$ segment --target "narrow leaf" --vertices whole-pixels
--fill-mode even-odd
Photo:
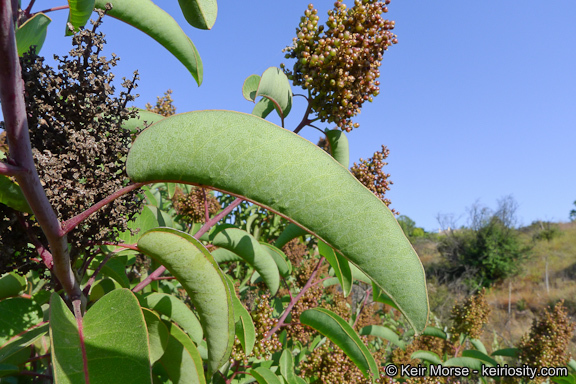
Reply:
[[[234,318],[231,294],[228,288],[224,275],[210,254],[199,241],[187,234],[170,228],[156,228],[145,233],[138,242],[139,249],[165,266],[176,279],[180,282],[187,292],[199,315],[208,346],[208,377],[217,370],[228,358],[232,348],[234,337]]]
[[[424,335],[437,337],[445,340],[447,339],[447,335],[446,334],[443,330],[436,327],[431,326],[427,326],[424,330],[422,334]]]
[[[243,259],[235,253],[224,248],[219,248],[211,252],[212,255],[217,263],[227,262],[242,261],[243,261]]]
[[[308,231],[305,230],[299,226],[293,223],[289,223],[284,230],[277,239],[274,244],[278,248],[280,249],[290,241],[298,237],[308,235]]]
[[[479,351],[486,355],[488,355],[488,353],[484,345],[480,340],[476,339],[470,339],[471,344]]]
[[[419,333],[425,328],[428,316],[428,304],[424,271],[419,258],[404,235],[394,216],[384,204],[329,155],[315,145],[289,131],[251,115],[227,111],[201,111],[171,116],[157,123],[140,134],[133,144],[127,159],[127,174],[135,182],[166,180],[202,185],[243,197],[287,218],[310,231],[337,250],[362,271],[391,298],[406,317],[409,324]]]
[[[280,357],[279,366],[282,376],[288,384],[298,384],[296,377],[297,377],[294,371],[294,359],[291,350],[287,349],[284,349]]]
[[[292,266],[284,252],[271,244],[263,242],[260,242],[261,246],[268,252],[275,262],[281,275],[284,277],[288,277],[292,271]]]
[[[289,80],[282,70],[276,67],[269,67],[263,74],[260,80],[256,94],[256,97],[262,96],[270,100],[273,104],[279,116],[283,119],[289,114],[292,104],[292,92]]]
[[[19,211],[29,213],[33,213],[19,186],[4,175],[0,175],[0,203],[4,204],[14,209]]]
[[[242,91],[244,98],[249,101],[255,102],[257,90],[258,90],[258,85],[260,81],[261,77],[259,75],[253,74],[246,78],[243,84]]]
[[[256,380],[259,384],[282,384],[279,378],[268,368],[262,367],[257,367],[259,368],[251,369],[249,372]]]
[[[95,5],[95,0],[68,0],[69,9],[68,16],[68,21],[73,27],[75,32],[81,27],[82,27],[86,24],[90,17]],[[74,33],[66,26],[65,35],[69,36]]]
[[[197,49],[175,20],[167,13],[157,6],[150,0],[95,0],[96,8],[105,9],[106,3],[111,3],[114,7],[107,14],[135,27],[150,36],[158,42],[174,55],[190,72],[199,86],[202,82],[203,74],[203,66]]]
[[[518,348],[505,348],[492,352],[491,356],[501,356],[517,358],[519,352]]]
[[[450,359],[443,363],[444,366],[453,366],[466,367],[472,370],[476,370],[481,371],[482,367],[485,363],[483,361],[472,357],[456,357]]]
[[[414,352],[413,352],[411,356],[412,359],[419,359],[438,365],[438,364],[442,364],[442,360],[440,358],[436,353],[428,351],[419,350]]]
[[[272,295],[275,295],[279,287],[280,279],[278,268],[272,257],[265,248],[262,247],[258,241],[250,234],[238,228],[225,228],[219,231],[217,230],[210,235],[210,240],[215,246],[224,248],[234,252],[254,268],[261,276],[263,280],[267,285],[270,290]]]
[[[166,350],[159,362],[164,368],[173,384],[182,384],[186,383],[195,384],[206,384],[201,357],[196,347],[190,338],[180,329],[174,324],[168,323],[170,330],[170,336]]]
[[[51,21],[49,17],[42,13],[37,13],[21,25],[16,31],[17,50],[20,57],[22,57],[25,52],[28,52],[31,46],[36,46],[35,52],[39,54],[45,40],[47,32],[47,28]]]
[[[310,326],[329,339],[341,349],[362,372],[366,378],[370,378],[373,382],[378,376],[378,369],[375,360],[352,327],[344,320],[333,312],[323,308],[315,308],[304,311],[299,318],[301,323]]]
[[[349,262],[340,254],[335,252],[332,248],[322,241],[320,239],[318,242],[318,248],[320,255],[325,257],[328,262],[334,269],[336,275],[342,288],[343,293],[344,297],[347,297],[351,291],[352,285],[353,280],[352,273]]]
[[[350,167],[349,160],[349,143],[347,138],[344,132],[338,129],[333,130],[326,130],[325,133],[329,143],[332,156],[341,164],[348,169]]]
[[[163,293],[153,293],[139,300],[142,306],[153,310],[167,317],[172,321],[176,322],[183,330],[187,332],[194,342],[198,344],[203,340],[203,331],[199,320],[189,307],[180,300],[174,296]]]
[[[14,272],[10,272],[0,277],[0,300],[9,297],[16,296],[25,289],[27,285],[26,278]]]
[[[238,298],[234,294],[233,304],[234,302],[234,309],[235,317],[237,317],[235,325],[235,333],[240,341],[244,351],[245,355],[248,356],[252,353],[255,344],[256,336],[256,331],[251,317],[249,312],[245,309],[243,305]]]
[[[360,335],[365,335],[376,336],[383,339],[389,341],[400,348],[404,349],[406,345],[404,341],[400,340],[399,336],[391,329],[387,327],[383,326],[375,325],[370,325],[362,328],[359,332]]]
[[[27,347],[33,343],[38,339],[48,332],[49,327],[48,324],[42,324],[40,325],[36,325],[30,328],[24,332],[10,339],[4,344],[0,346],[0,362],[5,361],[9,359],[23,349]]]
[[[208,30],[212,28],[216,20],[218,7],[216,0],[179,0],[180,7],[186,19],[190,25],[196,28]]]
[[[475,350],[465,350],[461,353],[463,357],[468,357],[480,360],[487,364],[487,365],[496,366],[498,365],[498,362],[486,354],[482,352]]]
[[[0,378],[3,377],[10,376],[18,373],[19,371],[19,367],[11,364],[0,364]]]

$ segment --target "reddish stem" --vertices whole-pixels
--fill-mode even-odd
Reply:
[[[35,13],[31,16],[38,14],[39,13],[47,13],[60,10],[67,9],[70,7],[66,5],[64,6],[60,6],[49,8]]]
[[[90,290],[91,285],[94,283],[97,276],[106,263],[111,259],[114,254],[115,253],[108,253],[102,261],[98,266],[86,284],[84,288],[83,293],[87,296]]]
[[[24,217],[20,214],[18,214],[18,218],[20,223],[24,228],[31,242],[34,246],[38,254],[41,258],[46,267],[50,270],[54,269],[53,268],[53,260],[52,255],[41,243],[38,239],[31,231],[30,227],[30,223],[24,219]]]
[[[62,224],[61,235],[64,236],[72,230],[79,224],[101,208],[110,203],[119,197],[136,189],[140,188],[148,183],[136,183],[127,186],[115,192],[111,195],[105,198],[88,209],[81,213],[66,221]]]
[[[78,299],[72,301],[74,313],[76,320],[78,328],[79,339],[80,341],[81,351],[83,362],[83,367],[85,382],[85,384],[90,384],[87,358],[86,349],[83,331],[82,302]]]
[[[313,121],[308,118],[311,112],[312,108],[311,102],[310,102],[309,98],[308,98],[304,96],[308,101],[308,105],[303,117],[301,121],[298,125],[293,131],[294,133],[298,134],[302,128],[303,128],[311,123]]]
[[[133,287],[132,292],[136,293],[140,291],[161,275],[166,269],[164,266],[161,266],[158,268],[148,276],[134,288]]]
[[[268,339],[273,334],[280,328],[285,325],[284,321],[294,306],[298,301],[306,292],[310,288],[314,285],[313,281],[320,267],[325,259],[324,257],[321,257],[319,261],[308,280],[304,286],[295,298],[291,300],[284,312],[279,319],[277,325],[268,332],[267,337]]]
[[[21,174],[25,171],[22,168],[17,166],[2,162],[1,164],[0,162],[0,175],[11,176],[16,176]]]

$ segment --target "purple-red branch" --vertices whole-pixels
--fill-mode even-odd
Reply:
[[[80,300],[73,300],[73,308],[78,328],[79,337],[80,343],[83,362],[83,367],[85,382],[85,384],[90,384],[88,368],[88,363],[85,343],[83,329],[82,304]]]
[[[37,12],[34,13],[34,15],[40,13],[47,13],[60,10],[67,9],[70,7],[66,5],[64,6],[59,6],[50,8]]]
[[[25,171],[20,167],[6,163],[2,162],[1,164],[0,162],[0,173],[1,175],[10,176],[15,176],[19,175]]]

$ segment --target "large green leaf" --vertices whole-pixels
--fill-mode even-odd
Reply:
[[[111,292],[94,304],[83,318],[83,333],[87,361],[83,361],[79,331],[75,317],[57,293],[52,294],[50,305],[50,333],[55,382],[62,383],[85,384],[85,375],[84,366],[86,366],[91,384],[124,383],[152,383],[149,355],[147,329],[143,314],[135,296],[128,289],[119,289]]]
[[[203,340],[203,331],[200,322],[192,310],[184,303],[174,296],[163,293],[153,293],[151,294],[139,299],[142,306],[153,310],[167,317],[172,321],[176,322],[183,330],[187,332],[193,341],[198,344]]]
[[[0,175],[0,203],[4,204],[16,210],[23,212],[32,213],[31,209],[21,190],[20,186],[13,182],[7,177],[3,175]]]
[[[36,46],[36,53],[39,53],[46,38],[47,28],[51,21],[49,17],[42,13],[37,13],[21,25],[16,31],[17,50],[20,57],[29,50],[31,46]]]
[[[217,0],[178,0],[182,12],[189,24],[196,28],[203,29],[211,29],[216,21],[218,7],[217,6]]]
[[[352,287],[353,279],[352,273],[349,262],[339,253],[335,252],[329,245],[320,240],[318,243],[318,249],[321,256],[325,257],[328,262],[334,270],[335,274],[338,279],[342,289],[344,297],[347,297],[351,291]]]
[[[279,287],[280,279],[278,268],[274,260],[268,251],[260,245],[260,243],[250,234],[238,228],[225,228],[210,235],[210,240],[215,246],[227,249],[235,253],[253,267],[260,275],[270,290],[272,295],[275,295]]]
[[[27,285],[26,278],[14,272],[10,272],[0,277],[0,300],[9,297],[16,296],[25,289]]]
[[[389,209],[373,194],[354,178],[347,170],[321,149],[291,132],[251,115],[228,111],[201,111],[171,116],[155,124],[140,134],[133,144],[127,160],[127,172],[131,179],[138,182],[165,180],[202,185],[245,198],[287,218],[305,228],[336,249],[368,276],[386,293],[392,298],[412,326],[419,332],[425,328],[428,316],[428,301],[422,264]]]
[[[282,384],[279,378],[268,368],[262,366],[251,370],[249,372],[256,380],[260,384]]]
[[[366,378],[370,378],[373,382],[378,376],[378,368],[374,359],[353,328],[343,319],[334,313],[326,309],[318,307],[304,311],[300,316],[300,323],[310,326],[325,336],[338,346],[362,372]]]
[[[110,3],[114,6],[107,14],[135,27],[150,36],[158,42],[174,55],[190,72],[199,86],[202,82],[203,74],[203,66],[197,49],[175,20],[171,16],[149,0],[96,0],[95,3],[96,8],[105,9],[106,3]]]
[[[199,315],[208,346],[208,377],[219,368],[228,358],[232,348],[234,337],[234,316],[232,306],[232,298],[224,275],[210,254],[199,241],[187,234],[170,228],[156,228],[147,232],[139,239],[138,244],[139,249],[165,266],[176,279],[180,282],[187,292]]]
[[[8,341],[12,337],[41,322],[43,317],[42,309],[32,300],[20,297],[14,297],[0,301],[0,345],[2,345]]]
[[[268,251],[268,252],[274,260],[277,266],[280,273],[283,277],[287,277],[291,274],[292,270],[292,266],[290,262],[284,252],[273,245],[265,242],[260,242],[261,246]]]
[[[150,360],[152,364],[161,358],[165,352],[168,344],[169,332],[165,324],[155,312],[145,308],[141,308],[145,319],[148,332],[149,340]]]
[[[95,0],[68,0],[69,10],[68,18],[68,22],[73,26],[75,31],[84,26],[89,19],[94,8],[95,4]],[[66,36],[70,36],[74,33],[66,25]]]
[[[196,347],[192,341],[182,330],[172,323],[166,323],[170,331],[170,336],[166,351],[159,362],[164,368],[172,383],[177,384],[202,384],[206,383],[203,369],[202,360]]]

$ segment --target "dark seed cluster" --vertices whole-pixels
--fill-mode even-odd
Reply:
[[[206,202],[208,206],[208,213],[210,216],[216,214],[221,208],[220,204],[217,198],[206,189],[195,187],[191,187],[190,193],[185,193],[181,188],[177,187],[172,199],[173,206],[177,214],[182,216],[183,220],[190,223],[204,223],[206,215],[205,213],[206,209]]]
[[[373,157],[366,160],[360,158],[360,164],[354,163],[350,170],[353,175],[365,186],[371,191],[388,206],[391,204],[390,200],[384,196],[389,189],[390,191],[390,185],[394,183],[389,180],[390,174],[383,173],[382,169],[387,163],[383,161],[388,157],[389,151],[386,146],[382,145],[382,150],[374,153]],[[394,210],[391,210],[397,214],[399,213]]]
[[[95,30],[101,23],[104,12],[100,11],[98,20],[92,22],[93,30],[83,29],[74,35],[72,41],[74,47],[66,57],[55,56],[58,66],[57,71],[43,63],[44,59],[35,54],[34,50],[24,55],[21,63],[25,85],[25,99],[34,158],[42,184],[50,201],[60,220],[68,220],[127,185],[129,181],[124,171],[124,165],[131,141],[130,132],[121,127],[122,123],[135,114],[126,108],[126,104],[136,98],[129,93],[136,87],[134,81],[139,77],[135,72],[133,80],[126,80],[121,84],[125,89],[115,98],[110,69],[116,65],[118,58],[113,54],[109,60],[100,55],[105,43],[104,36]],[[102,241],[115,241],[119,232],[125,231],[128,220],[140,210],[141,203],[135,192],[124,195],[92,215],[67,236],[72,246],[71,255],[75,256],[91,244]]]
[[[296,59],[292,70],[284,69],[288,77],[294,85],[301,86],[309,91],[311,106],[322,122],[335,123],[339,128],[348,132],[358,127],[359,123],[352,123],[351,119],[359,113],[363,103],[371,100],[381,92],[379,87],[380,67],[384,51],[397,42],[396,36],[392,32],[396,23],[383,18],[382,14],[388,11],[387,6],[390,0],[383,2],[375,0],[356,0],[353,7],[349,8],[340,1],[334,2],[334,9],[329,11],[326,26],[320,24],[316,9],[310,3],[296,31],[297,35],[293,40],[293,45],[284,49],[287,53],[284,57]]]

